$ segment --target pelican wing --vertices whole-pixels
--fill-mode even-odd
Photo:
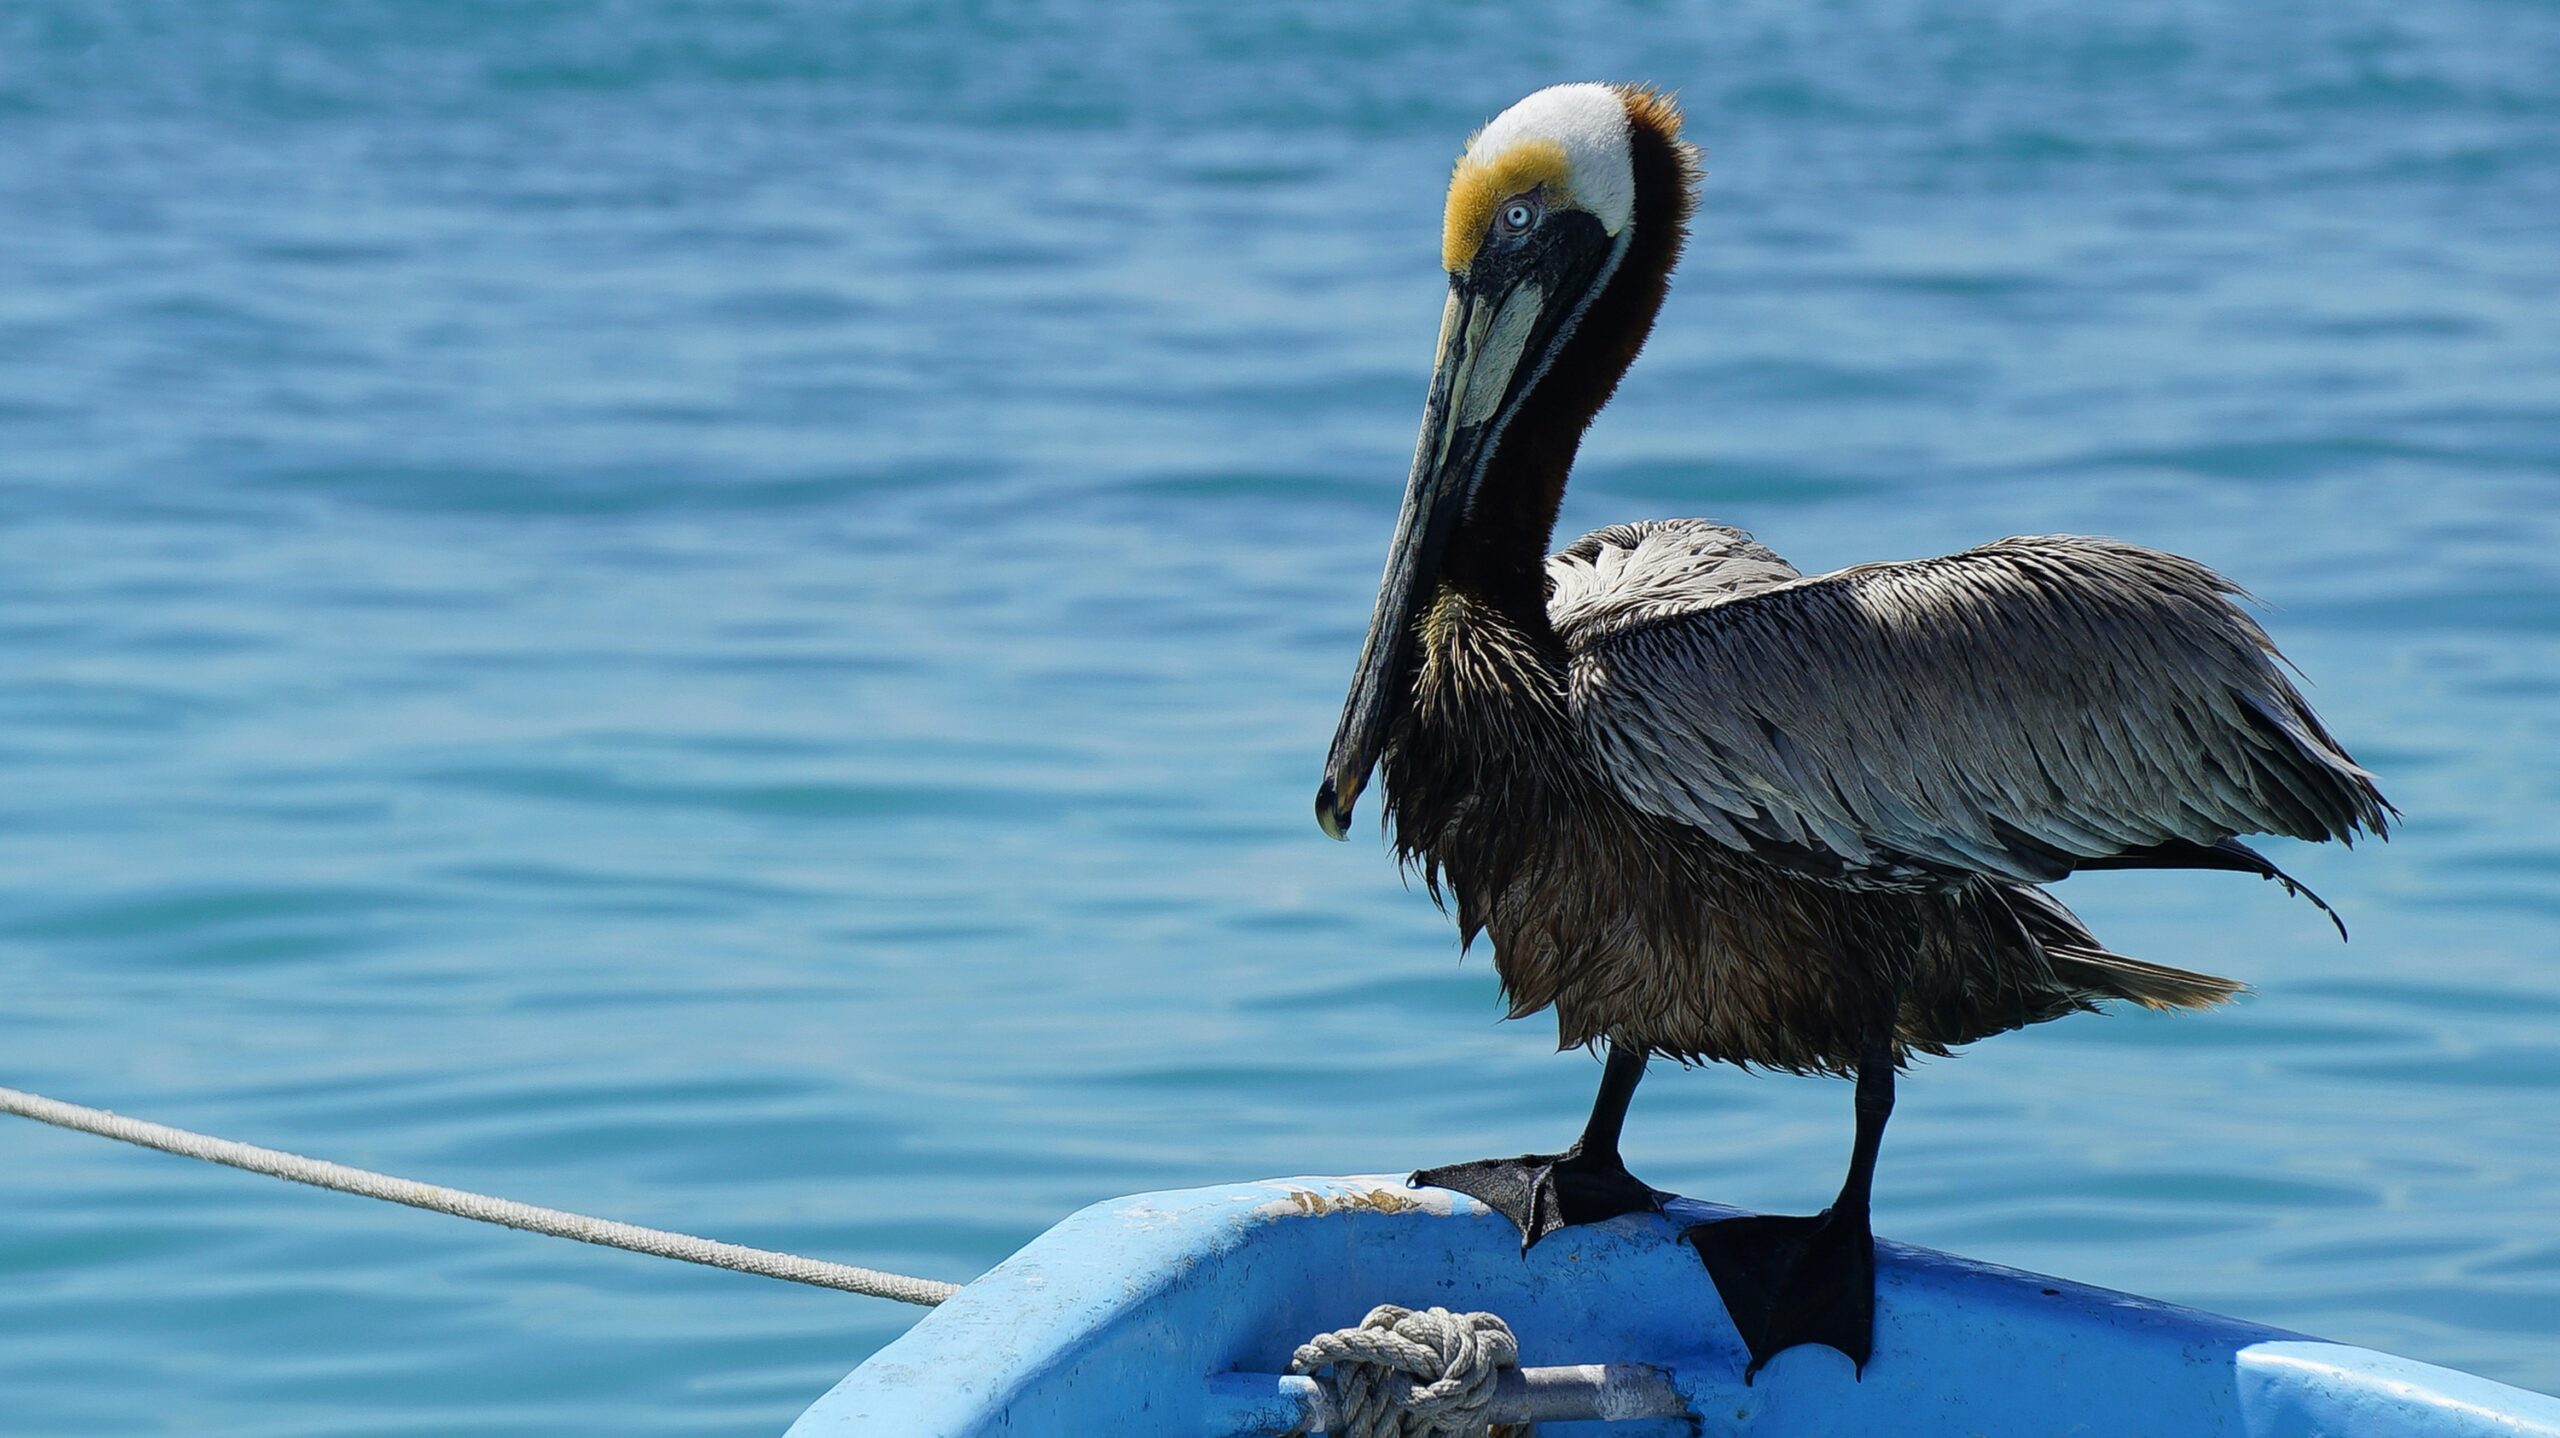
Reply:
[[[1571,708],[1601,773],[1635,806],[1803,871],[1852,883],[1902,885],[1973,872],[2024,882],[2048,882],[2092,861],[2269,831],[2317,841],[2385,831],[2389,806],[2287,680],[2270,639],[2233,601],[2237,589],[2203,564],[2125,543],[2065,536],[2008,539],[1957,555],[1801,577],[1755,545],[1746,554],[1710,525],[1656,525],[1601,532],[1551,561],[1552,615],[1570,653]]]

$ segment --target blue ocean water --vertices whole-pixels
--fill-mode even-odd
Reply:
[[[2560,1389],[2560,415],[2560,12],[2523,0],[2306,7],[1875,3],[1339,5],[15,2],[0,22],[0,1081],[266,1143],[572,1208],[955,1279],[973,1275],[1077,1205],[1129,1191],[1292,1172],[1385,1170],[1553,1143],[1579,1122],[1597,1066],[1500,1015],[1491,975],[1371,841],[1326,844],[1307,808],[1398,499],[1438,309],[1438,193],[1463,135],[1522,92],[1562,78],[1647,78],[1680,89],[1711,169],[1695,241],[1656,341],[1587,445],[1566,528],[1666,513],[1741,522],[1807,568],[1941,551],[2013,532],[2100,532],[2194,554],[2250,585],[2330,718],[2409,816],[2392,845],[2277,854],[2348,913],[2353,944],[2270,887],[2227,876],[2089,876],[2061,891],[2118,948],[2247,979],[2255,995],[2209,1017],[2078,1019],[1991,1041],[1908,1084],[1877,1193],[1883,1232]],[[0,1123],[0,1428],[13,1435],[771,1434],[914,1311],[471,1227]],[[1850,1117],[1838,1083],[1668,1070],[1639,1097],[1628,1153],[1648,1180],[1708,1198],[1801,1211],[1835,1182]]]

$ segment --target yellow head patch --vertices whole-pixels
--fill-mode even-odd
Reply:
[[[1506,199],[1543,184],[1547,187],[1550,206],[1569,203],[1570,162],[1564,145],[1556,139],[1527,138],[1485,159],[1462,155],[1454,171],[1447,199],[1443,246],[1444,267],[1453,274],[1470,266],[1489,228],[1495,211]]]

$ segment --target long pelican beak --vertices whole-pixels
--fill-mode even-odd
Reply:
[[[1414,676],[1419,647],[1418,626],[1437,587],[1442,557],[1462,522],[1500,427],[1563,338],[1582,302],[1605,276],[1613,251],[1593,223],[1585,243],[1551,245],[1513,265],[1481,266],[1479,274],[1453,276],[1411,475],[1363,651],[1329,754],[1315,804],[1318,823],[1330,837],[1344,840],[1354,807],[1384,747],[1388,731]]]

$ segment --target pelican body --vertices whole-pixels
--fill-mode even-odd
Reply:
[[[1649,89],[1583,84],[1533,93],[1472,138],[1452,177],[1442,245],[1450,286],[1416,457],[1373,618],[1315,804],[1320,825],[1340,839],[1374,769],[1398,856],[1454,907],[1464,941],[1486,935],[1514,1018],[1553,1008],[1562,1045],[1604,1047],[1609,1058],[1589,1126],[1564,1152],[1453,1165],[1414,1178],[1474,1194],[1511,1216],[1530,1245],[1560,1227],[1660,1205],[1618,1158],[1619,1127],[1649,1056],[1856,1077],[1857,1140],[1839,1199],[1814,1218],[1743,1218],[1688,1230],[1758,1367],[1796,1342],[1828,1343],[1864,1366],[1873,1328],[1868,1191],[1899,1068],[1911,1058],[2121,999],[2157,1009],[2210,1006],[2237,984],[2112,953],[2040,886],[2085,868],[2223,868],[2293,883],[2236,836],[2268,831],[2316,841],[2385,833],[2390,806],[2287,680],[2273,644],[2205,565],[2126,543],[2075,537],[2012,538],[1952,556],[1805,576],[1740,530],[1696,520],[1617,525],[1546,554],[1577,445],[1649,334],[1686,235],[1698,173],[1673,103]]]

